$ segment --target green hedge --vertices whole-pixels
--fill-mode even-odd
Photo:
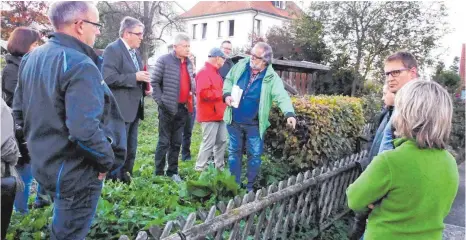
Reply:
[[[292,99],[297,116],[297,127],[293,130],[286,127],[286,120],[283,115],[277,107],[273,107],[270,118],[271,126],[266,133],[265,140],[265,149],[273,158],[289,165],[294,170],[298,171],[324,165],[332,161],[338,160],[351,154],[356,150],[357,139],[365,123],[362,103],[361,99],[341,96],[304,96],[306,97]]]
[[[454,103],[454,107],[452,123],[452,130],[449,143],[453,151],[452,152],[456,159],[458,165],[465,161],[465,131],[466,133],[465,124],[465,102],[457,99]]]

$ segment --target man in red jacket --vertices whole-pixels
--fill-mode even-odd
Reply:
[[[197,110],[197,121],[201,123],[203,138],[200,148],[195,170],[198,171],[203,171],[206,167],[208,160],[213,150],[214,156],[215,167],[218,169],[223,170],[224,166],[224,154],[226,147],[226,142],[227,132],[225,123],[223,121],[223,115],[227,105],[223,101],[223,80],[217,69],[222,67],[225,61],[226,55],[218,48],[213,48],[209,53],[208,60],[203,68],[198,73],[195,78],[196,82]]]

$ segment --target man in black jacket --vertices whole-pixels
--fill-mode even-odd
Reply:
[[[33,176],[54,199],[54,210],[51,228],[51,239],[84,239],[90,228],[100,195],[106,173],[122,164],[126,151],[126,138],[125,125],[110,89],[106,85],[99,70],[100,60],[92,49],[96,36],[100,34],[99,14],[97,8],[89,2],[79,2],[56,2],[49,8],[49,18],[55,30],[47,43],[24,56],[20,66],[18,82],[13,102],[13,109],[16,123],[23,127],[31,158]]]
[[[168,168],[165,174],[170,177],[176,182],[180,182],[181,178],[178,174],[178,160],[182,138],[182,134],[188,113],[193,111],[194,95],[191,93],[195,92],[194,85],[192,64],[188,57],[190,53],[190,39],[188,35],[181,33],[175,36],[174,46],[174,51],[168,54],[162,56],[157,60],[154,71],[151,77],[151,84],[153,88],[153,98],[158,105],[159,129],[159,136],[157,148],[155,154],[155,175],[164,175],[164,171],[166,158],[168,158]]]
[[[234,64],[232,60],[231,61],[232,46],[231,42],[227,40],[224,40],[221,45],[221,49],[223,52],[227,57],[227,58],[224,64],[219,70],[219,72],[223,80],[225,80],[225,78],[228,73],[233,66]]]
[[[114,42],[108,45],[103,54],[103,77],[114,95],[126,124],[127,142],[127,154],[123,167],[112,172],[110,177],[118,179],[129,184],[130,178],[127,174],[132,175],[133,168],[136,156],[138,132],[139,119],[143,120],[144,114],[144,96],[152,93],[146,90],[146,84],[149,84],[150,75],[147,71],[143,71],[143,65],[140,57],[136,50],[140,46],[144,32],[144,25],[137,19],[130,17],[125,17],[120,24],[120,38]]]

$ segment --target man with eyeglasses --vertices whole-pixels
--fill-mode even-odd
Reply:
[[[219,72],[223,80],[225,80],[225,78],[228,73],[233,66],[234,64],[232,60],[231,61],[232,46],[231,42],[228,40],[224,40],[221,45],[221,49],[225,55],[226,56],[226,60],[222,67],[219,70]]]
[[[126,122],[127,144],[127,151],[124,165],[118,169],[109,174],[109,178],[122,181],[129,184],[130,182],[136,156],[139,120],[144,120],[144,96],[151,94],[151,90],[145,90],[150,81],[150,76],[149,72],[143,70],[143,66],[141,58],[137,50],[140,46],[143,37],[144,29],[144,25],[137,19],[127,16],[121,21],[119,30],[120,38],[108,45],[103,54],[103,73],[104,79],[112,91],[116,99],[123,118]]]
[[[112,93],[105,83],[99,69],[101,64],[92,47],[99,32],[99,14],[97,8],[90,2],[71,1],[67,2],[55,2],[50,6],[48,15],[55,31],[48,42],[23,57],[19,71],[18,82],[13,102],[15,122],[23,128],[31,157],[32,175],[53,199],[53,218],[51,224],[50,239],[84,239],[89,231],[97,206],[106,173],[122,164],[126,150],[125,126]]]
[[[386,58],[384,68],[386,80],[386,86],[393,95],[409,82],[418,79],[418,66],[415,58],[410,52],[397,52]],[[363,170],[367,167],[375,156],[385,151],[394,149],[393,141],[394,139],[394,130],[392,126],[391,118],[383,125],[378,127],[383,129],[382,133],[377,135],[377,138],[382,138],[372,140],[379,145],[373,144],[370,151],[372,153],[371,158],[366,161],[361,163],[361,166]],[[367,219],[371,211],[364,212],[356,213],[352,227],[349,233],[349,240],[359,240],[364,233]]]
[[[417,62],[415,58],[411,53],[407,52],[398,52],[386,58],[384,69],[386,78],[386,82],[388,86],[390,92],[394,93],[394,94],[410,81],[415,80],[419,77],[418,72],[418,67]],[[379,154],[384,151],[394,149],[393,140],[393,131],[391,121],[391,119],[385,128],[381,145],[380,144]]]
[[[281,79],[272,67],[273,52],[271,47],[267,43],[259,42],[252,48],[250,57],[241,60],[229,71],[224,82],[223,93],[224,101],[228,106],[224,114],[224,120],[227,125],[227,129],[230,136],[229,155],[229,163],[230,171],[235,177],[236,182],[241,185],[241,176],[243,149],[245,145],[248,153],[247,183],[246,187],[248,191],[252,191],[255,179],[260,169],[261,161],[261,156],[263,152],[263,140],[266,129],[270,126],[269,119],[272,102],[276,103],[287,119],[287,124],[294,128],[296,124],[295,114],[290,97],[284,88],[283,83]],[[238,96],[232,96],[232,91],[234,86],[243,90],[240,100],[235,98]]]

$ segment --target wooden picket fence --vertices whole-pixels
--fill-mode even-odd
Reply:
[[[163,230],[156,226],[150,227],[148,232],[140,231],[136,240],[147,240],[150,234],[153,239],[173,240],[196,239],[213,239],[217,240],[224,239],[234,240],[239,239],[292,239],[294,234],[303,228],[309,229],[309,226],[316,230],[316,237],[334,222],[349,212],[345,191],[349,185],[360,175],[360,169],[357,163],[367,156],[367,151],[363,150],[359,153],[350,156],[323,167],[301,173],[277,184],[272,184],[266,189],[260,189],[256,192],[250,192],[243,196],[237,196],[226,203],[220,202],[206,211],[201,210],[191,213],[186,219],[182,216],[178,216],[177,220],[169,221],[165,226]],[[370,136],[373,131],[373,124],[366,124],[361,132],[361,136]],[[120,240],[128,239],[125,235]]]
[[[367,150],[335,162],[328,166],[301,173],[277,184],[272,184],[266,189],[261,189],[256,192],[250,192],[242,197],[237,196],[226,204],[221,202],[211,207],[208,212],[200,211],[192,213],[186,218],[179,216],[177,220],[168,222],[163,230],[155,226],[148,229],[151,238],[169,240],[198,239],[228,239],[232,240],[241,239],[290,239],[300,228],[315,229],[318,235],[335,221],[348,213],[345,190],[359,176],[360,172],[357,162],[366,157]],[[136,239],[148,239],[148,233],[141,231]],[[125,235],[119,239],[128,239]]]

